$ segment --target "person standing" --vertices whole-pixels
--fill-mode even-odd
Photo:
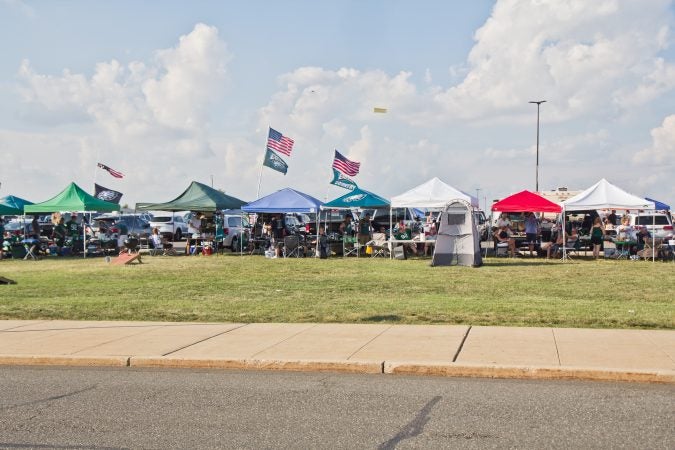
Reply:
[[[593,256],[595,259],[599,259],[599,254],[603,241],[603,236],[605,232],[604,227],[602,221],[598,215],[595,219],[590,231],[591,243],[593,246]]]
[[[538,220],[533,212],[529,212],[525,220],[525,225],[526,239],[528,243],[529,250],[531,258],[533,256],[533,252],[535,245],[538,240],[539,232],[540,229]]]
[[[359,220],[358,229],[358,240],[359,244],[365,253],[365,249],[367,242],[371,241],[371,223],[370,214],[366,213],[364,217]]]
[[[81,245],[82,240],[81,238],[79,225],[77,221],[77,214],[73,213],[70,218],[70,219],[65,225],[67,234],[71,239],[71,246],[73,253],[77,252],[81,247],[83,250],[83,242]]]
[[[3,259],[4,255],[4,244],[3,246],[4,239],[4,235],[5,231],[4,226],[4,222],[2,217],[0,217],[0,259]]]

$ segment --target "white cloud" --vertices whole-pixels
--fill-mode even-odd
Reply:
[[[42,75],[35,72],[28,61],[22,62],[18,75],[22,85],[21,92],[24,102],[31,108],[26,112],[28,119],[37,110],[41,116],[51,115],[52,120],[65,122],[80,121],[86,118],[101,126],[115,140],[128,135],[141,136],[158,133],[166,133],[168,129],[178,133],[193,133],[204,129],[208,124],[209,108],[222,93],[222,87],[226,79],[226,65],[231,58],[224,43],[219,39],[217,29],[198,23],[190,34],[181,37],[177,47],[158,51],[151,64],[135,61],[125,66],[114,60],[97,64],[93,76],[89,79],[81,74],[73,74],[66,70],[59,76]]]
[[[560,1],[556,0],[503,0],[496,3],[491,16],[475,35],[476,42],[468,58],[469,71],[462,82],[438,94],[435,100],[443,106],[448,116],[466,119],[511,114],[525,109],[529,100],[548,99],[548,119],[561,121],[598,112],[612,106],[625,107],[627,95],[636,104],[649,100],[649,95],[631,94],[631,91],[672,89],[672,76],[670,83],[658,80],[660,73],[668,74],[673,69],[669,64],[654,68],[654,58],[668,45],[669,25],[672,20],[671,2],[666,0],[652,0],[637,2],[630,0],[609,0],[589,2],[585,0]]]
[[[670,115],[664,119],[661,126],[651,130],[652,142],[651,146],[640,151],[633,157],[633,162],[637,164],[652,166],[654,163],[667,165],[671,167],[675,166],[675,115]]]

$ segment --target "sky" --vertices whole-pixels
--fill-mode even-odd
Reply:
[[[536,190],[537,106],[528,102],[541,100],[538,189],[583,190],[603,178],[633,194],[675,204],[675,5],[669,0],[460,0],[416,1],[386,0],[325,2],[305,0],[273,1],[40,1],[0,0],[0,197],[12,194],[38,203],[51,198],[72,181],[92,193],[94,183],[123,192],[122,204],[168,201],[178,196],[193,180],[205,183],[248,202],[287,186],[328,201],[348,192],[331,184],[334,149],[362,166],[354,180],[360,187],[386,197],[398,195],[434,177],[481,199],[481,206],[524,189]],[[262,167],[269,126],[295,140],[287,175]],[[125,174],[120,180],[95,167],[99,161]],[[373,113],[374,106],[388,109],[386,113]]]

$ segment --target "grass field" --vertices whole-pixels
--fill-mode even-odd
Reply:
[[[227,256],[196,257],[143,257],[144,265],[111,266],[101,258],[44,259],[40,261],[0,261],[0,275],[15,280],[19,284],[0,286],[0,319],[52,319],[247,322],[316,322],[448,324],[619,328],[652,328],[673,329],[675,324],[675,263],[581,260],[565,263],[533,259],[488,259],[483,267],[476,269],[461,267],[429,267],[429,260],[395,260],[362,258],[306,259],[268,259],[258,256]]]

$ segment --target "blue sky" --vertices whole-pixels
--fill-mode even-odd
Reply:
[[[476,188],[489,200],[534,187],[536,109],[528,100],[547,99],[542,108],[539,187],[544,191],[560,186],[583,190],[603,177],[631,192],[674,203],[675,110],[675,62],[673,46],[673,2],[664,0],[628,1],[460,1],[278,2],[123,2],[83,1],[42,2],[0,0],[0,121],[1,195],[14,194],[37,202],[49,198],[72,180],[89,189],[94,181],[124,192],[123,202],[162,201],[175,197],[193,180],[209,183],[245,200],[255,199],[268,124],[297,140],[287,176],[265,169],[262,176],[262,195],[288,185],[321,198],[334,198],[346,192],[330,184],[333,148],[363,164],[355,182],[386,197],[396,195],[435,176],[460,189],[474,193]],[[127,174],[122,181],[94,169],[98,159]],[[388,107],[387,115],[372,115],[372,106]]]

